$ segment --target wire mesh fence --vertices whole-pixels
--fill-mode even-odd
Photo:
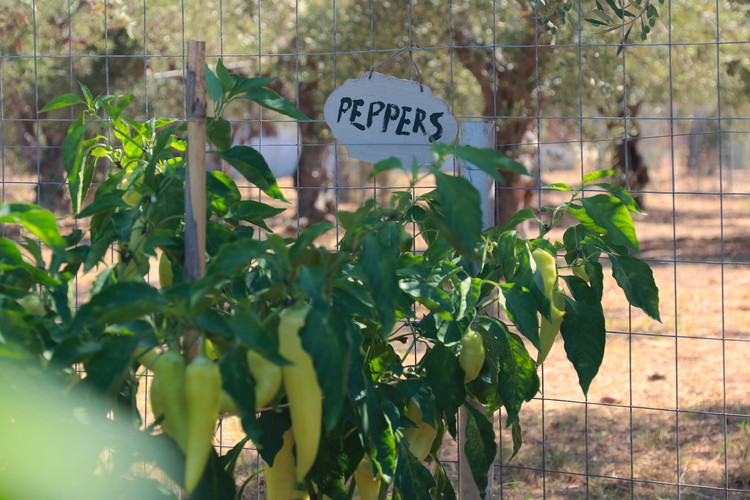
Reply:
[[[397,175],[368,179],[369,164],[353,160],[333,139],[323,119],[323,101],[335,88],[372,70],[424,83],[447,104],[459,121],[488,120],[495,124],[496,147],[526,165],[535,177],[514,177],[497,189],[496,217],[499,223],[520,207],[539,208],[558,199],[558,192],[544,187],[553,183],[577,184],[587,172],[611,167],[649,215],[636,219],[643,255],[653,267],[661,295],[662,323],[654,323],[639,311],[624,309],[617,293],[605,297],[608,353],[587,398],[582,395],[574,372],[563,363],[565,352],[558,348],[542,368],[542,390],[521,415],[525,445],[513,460],[511,432],[496,421],[500,445],[494,472],[493,495],[506,498],[750,498],[750,393],[748,292],[750,253],[748,147],[750,10],[745,2],[730,0],[606,2],[550,2],[486,0],[379,1],[337,0],[86,0],[29,0],[0,4],[0,202],[35,202],[64,214],[68,210],[63,140],[73,112],[37,113],[57,94],[80,93],[79,80],[95,94],[133,94],[139,120],[161,115],[185,119],[183,87],[188,39],[206,40],[209,67],[221,59],[230,70],[247,76],[279,77],[269,86],[296,104],[312,120],[301,123],[251,105],[232,112],[233,142],[255,146],[267,157],[293,207],[284,212],[274,230],[288,235],[317,220],[336,220],[336,211],[359,206],[369,197],[384,199],[406,182]],[[235,443],[243,430],[228,419],[217,434],[219,443]],[[261,466],[260,458],[247,451],[248,478]],[[458,475],[457,452],[448,446],[444,457]],[[252,478],[245,494],[260,496],[260,482]],[[259,190],[245,186],[243,197],[261,199]],[[81,280],[79,293],[86,294],[88,284]],[[216,160],[211,168],[231,170]]]

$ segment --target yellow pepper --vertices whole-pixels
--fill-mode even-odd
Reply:
[[[255,381],[255,404],[257,409],[264,407],[275,397],[281,387],[282,377],[282,372],[281,367],[272,362],[254,350],[248,350],[246,356],[249,369]]]
[[[358,493],[361,500],[377,500],[379,497],[380,488],[382,480],[380,475],[375,468],[369,455],[365,454],[362,460],[354,473],[354,477]]]
[[[283,434],[283,443],[281,448],[276,454],[273,461],[273,465],[267,467],[265,472],[266,492],[266,496],[267,500],[292,500],[294,497],[294,485],[295,461],[293,452],[294,440],[294,435],[291,428]]]
[[[282,366],[282,377],[290,408],[290,413],[296,448],[296,482],[302,483],[313,464],[317,455],[321,432],[322,418],[322,393],[313,364],[312,358],[302,347],[299,331],[304,324],[309,308],[303,303],[281,311],[278,330],[279,340],[279,353],[292,364]]]
[[[187,441],[185,471],[185,487],[188,493],[192,492],[200,480],[212,448],[212,440],[220,409],[222,384],[219,366],[204,355],[200,355],[187,366],[185,373],[185,392],[187,407]]]
[[[185,360],[179,352],[169,349],[153,361],[153,377],[150,392],[151,405],[156,418],[162,417],[161,426],[164,432],[173,438],[181,449],[186,450],[187,442],[187,406],[185,388]]]
[[[404,429],[403,433],[409,444],[409,450],[418,460],[423,461],[428,455],[437,434],[437,429],[426,423],[422,420],[423,416],[422,412],[413,399],[410,399],[407,404],[407,409],[406,416],[417,426]]]
[[[477,378],[483,365],[485,358],[485,350],[482,337],[475,331],[470,329],[461,337],[461,349],[459,353],[459,363],[465,374],[464,383],[468,383]]]
[[[537,359],[537,363],[540,364],[545,360],[550,351],[556,337],[560,329],[564,314],[564,297],[559,289],[557,284],[558,276],[556,260],[550,253],[540,248],[537,248],[531,253],[542,279],[545,295],[551,301],[550,306],[550,320],[542,315],[540,323],[540,345]]]

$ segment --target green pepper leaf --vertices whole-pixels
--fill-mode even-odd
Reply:
[[[395,320],[395,303],[400,291],[396,273],[395,261],[397,256],[394,252],[394,248],[372,234],[368,233],[363,240],[360,261],[360,265],[367,285],[375,302],[375,306],[381,321],[383,335],[389,335]]]
[[[439,211],[434,214],[434,219],[446,240],[463,255],[467,256],[473,253],[476,245],[480,240],[480,235],[482,231],[482,215],[479,192],[473,187],[469,181],[462,177],[452,176],[436,171],[435,175],[437,187],[434,192],[439,204]]]
[[[238,97],[253,101],[266,108],[272,110],[299,120],[310,120],[307,116],[289,101],[281,96],[277,93],[269,89],[262,87],[256,87],[249,90],[244,94]]]
[[[291,420],[288,408],[282,408],[277,410],[261,412],[257,420],[258,430],[257,434],[259,437],[253,440],[257,447],[259,453],[265,462],[272,466],[276,455],[283,445],[283,435],[291,426]]]
[[[604,188],[615,197],[621,201],[630,211],[642,215],[647,215],[644,211],[640,209],[632,196],[628,193],[626,189],[621,186],[609,183],[598,183],[594,185]]]
[[[523,165],[509,158],[499,151],[493,148],[480,148],[469,146],[462,146],[453,150],[452,154],[457,157],[478,167],[498,183],[505,184],[505,181],[499,172],[502,171],[516,174],[529,176],[531,175]]]
[[[394,486],[399,492],[403,498],[418,500],[431,500],[430,489],[435,486],[435,482],[429,470],[409,451],[407,440],[403,439],[399,442],[398,449],[398,458],[395,473],[394,482]]]
[[[524,401],[529,401],[539,392],[540,384],[535,365],[522,340],[519,336],[511,333],[503,323],[493,319],[487,325],[490,333],[495,342],[499,368],[498,377],[498,392],[507,413],[506,427],[511,425],[518,417],[519,411]]]
[[[349,325],[341,314],[334,314],[330,311],[322,311],[317,308],[312,308],[307,315],[304,325],[299,333],[303,347],[312,357],[320,386],[324,396],[324,427],[330,432],[338,423],[339,417],[344,405],[345,386],[347,381],[348,366],[350,357],[349,353],[350,349],[348,331]]]
[[[234,348],[226,352],[220,359],[220,368],[222,376],[222,388],[232,399],[237,409],[243,428],[251,439],[256,439],[260,436],[256,420],[255,382],[250,373],[246,360],[246,349]]]
[[[84,384],[95,388],[109,399],[113,399],[120,390],[121,386],[129,372],[132,360],[131,355],[138,343],[138,337],[130,335],[108,335],[101,340],[100,349],[84,362],[86,373]]]
[[[390,170],[397,169],[403,169],[403,166],[401,160],[395,157],[390,157],[376,163],[373,168],[368,175],[368,178],[372,178],[383,172]]]
[[[523,222],[530,220],[539,220],[533,210],[529,208],[524,209],[520,210],[511,216],[511,218],[502,226],[501,231],[506,231],[514,228]]]
[[[580,199],[580,207],[572,205],[567,210],[588,229],[605,234],[607,239],[613,244],[627,248],[636,252],[640,252],[639,246],[632,218],[627,207],[620,199],[604,194],[599,194],[594,196]]]
[[[624,292],[630,304],[641,309],[652,318],[660,322],[658,289],[655,283],[652,269],[643,261],[631,256],[621,256],[610,254],[613,276]]]
[[[65,94],[57,97],[53,99],[49,102],[41,109],[39,111],[40,114],[49,111],[78,104],[85,104],[86,102],[78,96],[74,94]]]
[[[255,185],[272,198],[283,201],[287,201],[277,183],[276,179],[262,155],[256,150],[248,146],[240,145],[217,153],[220,157],[226,161],[241,173],[247,180]]]
[[[586,395],[591,382],[597,373],[603,359],[606,339],[605,321],[600,299],[596,291],[592,288],[582,279],[576,276],[561,276],[565,281],[573,297],[572,299],[566,295],[565,313],[561,327],[561,332],[567,357],[573,365],[579,377],[579,384]]]
[[[232,206],[241,200],[241,194],[235,182],[227,175],[222,172],[216,171],[210,171],[206,173],[206,195],[208,204],[212,212],[219,217],[224,217],[231,206]]]
[[[453,319],[452,315],[454,311],[453,304],[449,295],[439,287],[413,279],[405,279],[399,281],[399,285],[400,289],[420,303],[426,306],[429,310],[434,312],[447,320]]]
[[[224,467],[215,450],[211,448],[209,457],[205,467],[203,475],[195,489],[190,496],[191,500],[205,500],[234,499],[236,496],[236,484],[233,476]]]
[[[442,409],[447,416],[454,416],[463,403],[466,397],[466,391],[464,385],[456,382],[463,380],[464,374],[456,356],[450,349],[438,343],[426,353],[421,362],[422,367],[425,371],[425,382],[430,386],[438,407]]]
[[[608,169],[610,170],[599,170],[591,172],[585,174],[582,180],[582,184],[587,184],[603,178],[611,176],[615,174],[614,170]]]
[[[69,335],[73,335],[90,325],[96,325],[103,326],[109,324],[127,322],[153,313],[165,311],[169,304],[168,300],[155,288],[145,283],[131,281],[118,283],[108,286],[92,297],[90,301],[80,307],[68,329]]]
[[[55,251],[64,251],[65,247],[65,243],[58,230],[56,218],[53,213],[36,205],[19,203],[0,203],[0,223],[10,223],[19,224]]]
[[[234,224],[238,224],[241,221],[245,221],[260,227],[270,232],[274,232],[266,225],[265,220],[283,213],[287,209],[273,207],[264,203],[253,200],[241,200],[230,206],[227,212],[224,216],[224,219]]]
[[[252,88],[265,86],[278,80],[278,77],[247,77],[234,73],[231,74],[233,80],[232,95],[234,95],[246,92]]]
[[[485,498],[485,492],[488,482],[488,472],[494,461],[497,449],[493,425],[490,420],[471,404],[464,404],[466,415],[466,422],[465,433],[466,439],[464,447],[465,454],[471,470],[473,478],[482,498]]]
[[[227,69],[224,64],[222,59],[218,59],[216,66],[216,75],[221,84],[223,93],[229,92],[232,88],[234,84],[234,80],[231,74]]]
[[[206,81],[208,93],[212,101],[217,102],[222,98],[223,94],[223,90],[221,82],[215,73],[206,65],[205,73],[206,75]]]
[[[537,301],[533,294],[526,288],[518,284],[503,284],[500,288],[505,299],[504,307],[510,319],[516,326],[522,335],[531,341],[535,348],[539,349],[539,324],[537,310]]]
[[[385,417],[386,413],[380,395],[381,388],[375,389],[370,381],[366,389],[362,411],[362,430],[374,447],[374,451],[371,455],[373,462],[385,481],[389,483],[393,481],[396,464],[396,439],[394,433]]]
[[[511,423],[511,430],[513,446],[513,450],[511,455],[508,461],[510,462],[517,454],[520,450],[523,442],[521,424],[520,426],[520,421],[517,419]]]
[[[217,147],[220,152],[231,148],[232,141],[231,136],[231,123],[221,117],[209,117],[207,120],[206,131],[208,140]]]

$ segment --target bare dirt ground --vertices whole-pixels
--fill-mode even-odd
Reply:
[[[652,320],[639,311],[625,307],[625,299],[610,276],[604,298],[608,332],[606,355],[600,371],[585,399],[560,344],[556,346],[543,369],[543,397],[532,401],[521,416],[524,432],[524,447],[512,462],[496,469],[495,491],[510,499],[645,498],[750,498],[750,312],[750,266],[750,233],[748,183],[736,172],[731,188],[719,191],[716,179],[704,179],[701,185],[676,186],[658,179],[645,199],[648,217],[635,217],[643,258],[650,260],[659,289],[662,324]],[[510,433],[502,432],[503,456],[510,456]],[[709,194],[694,194],[698,189]]]
[[[495,470],[494,494],[511,499],[650,498],[750,498],[750,277],[750,174],[738,170],[719,187],[717,179],[695,180],[667,169],[658,171],[645,197],[648,217],[635,217],[643,258],[649,259],[661,296],[661,324],[626,306],[625,298],[609,277],[605,300],[608,334],[606,355],[599,374],[585,399],[561,344],[557,345],[542,369],[544,391],[521,412],[525,443],[519,455],[508,464],[512,442],[508,431],[500,431],[501,448]],[[217,436],[217,443],[231,447],[243,434],[237,422],[228,418]],[[31,201],[32,184],[5,185],[5,201]],[[293,235],[297,228],[292,206],[274,227],[280,233]],[[255,452],[247,451],[240,464],[251,474],[262,466]],[[257,498],[263,485],[256,479],[250,480],[245,498]],[[455,459],[455,449],[447,444],[445,459]],[[356,201],[341,203],[340,208],[357,205]]]

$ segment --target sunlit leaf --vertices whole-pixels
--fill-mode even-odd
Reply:
[[[611,176],[615,174],[614,170],[609,169],[607,170],[599,170],[591,172],[585,174],[582,180],[582,184],[587,184],[603,178]]]
[[[49,111],[78,104],[85,104],[85,101],[78,96],[74,94],[64,94],[53,99],[48,103],[41,109],[40,108],[39,113],[43,113]]]
[[[369,178],[372,178],[383,172],[390,170],[397,169],[404,169],[401,160],[395,157],[390,157],[376,163],[373,168],[368,175]]]
[[[605,234],[612,244],[622,246],[638,252],[640,250],[632,218],[628,209],[619,199],[605,194],[599,194],[594,196],[580,199],[580,207],[570,206],[568,211],[581,222],[588,229]]]
[[[640,209],[632,196],[628,193],[626,189],[617,185],[609,183],[599,183],[595,185],[603,188],[610,192],[613,196],[617,198],[632,212],[642,215],[646,215],[646,213]]]
[[[0,223],[12,223],[22,225],[25,229],[38,238],[44,243],[53,249],[61,251],[65,249],[65,243],[58,230],[56,218],[53,213],[36,205],[19,203],[0,203]]]

